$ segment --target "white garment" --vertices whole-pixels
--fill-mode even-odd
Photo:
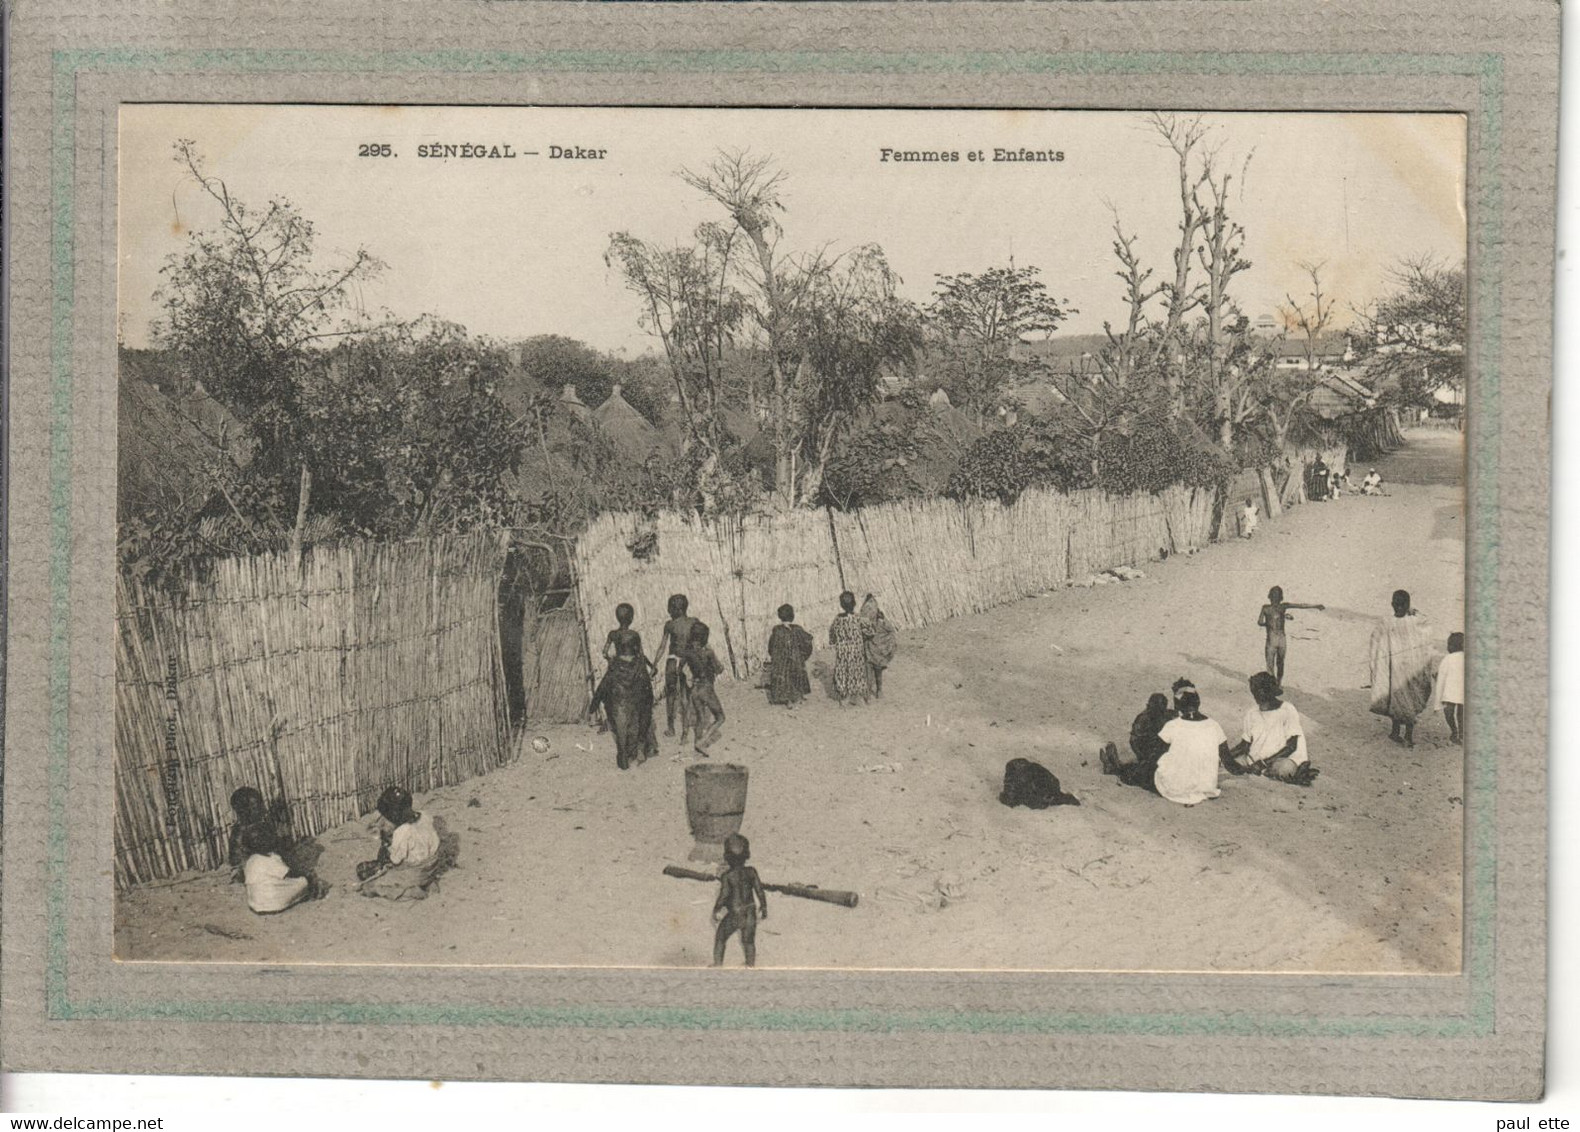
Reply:
[[[440,839],[431,817],[424,812],[415,821],[396,826],[391,834],[389,860],[392,865],[410,864],[417,865],[425,863],[438,853],[440,846]]]
[[[1447,653],[1441,661],[1435,678],[1434,699],[1436,706],[1440,708],[1445,704],[1464,705],[1464,651]]]
[[[1255,706],[1247,710],[1243,719],[1242,738],[1250,743],[1249,755],[1252,760],[1260,762],[1280,751],[1292,736],[1298,742],[1291,760],[1297,764],[1308,763],[1308,754],[1298,711],[1287,701],[1274,711],[1266,713]]]
[[[1218,777],[1220,765],[1220,746],[1226,743],[1226,736],[1221,726],[1213,719],[1190,720],[1175,718],[1166,723],[1159,733],[1160,739],[1169,744],[1169,750],[1159,759],[1153,783],[1161,796],[1184,805],[1193,805],[1206,799],[1219,796]]]
[[[256,913],[273,913],[285,910],[298,901],[309,885],[306,877],[288,877],[289,867],[277,853],[249,855],[244,864],[243,870],[249,908]]]

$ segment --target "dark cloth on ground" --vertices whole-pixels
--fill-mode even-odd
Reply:
[[[1036,762],[1025,758],[1015,758],[1005,764],[1003,786],[999,799],[1002,804],[1009,807],[1024,806],[1034,809],[1043,809],[1059,805],[1079,805],[1079,799],[1062,791],[1058,780],[1047,768]]]

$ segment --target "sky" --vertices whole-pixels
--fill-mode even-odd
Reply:
[[[657,346],[639,323],[640,304],[603,260],[612,232],[665,243],[685,241],[699,222],[720,218],[719,210],[675,175],[731,148],[771,157],[784,172],[784,249],[795,251],[880,244],[912,300],[927,302],[936,276],[1009,264],[1037,266],[1051,294],[1077,308],[1059,332],[1094,333],[1126,315],[1112,248],[1115,212],[1157,281],[1169,273],[1179,214],[1176,162],[1139,113],[1082,111],[264,106],[125,105],[120,118],[119,179],[121,333],[128,346],[148,345],[162,266],[197,231],[217,227],[220,210],[172,157],[176,139],[194,139],[208,171],[249,204],[287,197],[316,225],[318,257],[326,267],[364,246],[388,266],[355,296],[366,309],[408,317],[432,313],[501,340],[554,333],[634,356]],[[1203,116],[1224,167],[1236,170],[1231,213],[1246,229],[1245,255],[1253,264],[1232,287],[1241,309],[1253,319],[1310,290],[1300,262],[1321,262],[1323,283],[1343,313],[1389,291],[1389,269],[1403,257],[1465,258],[1465,119],[1452,114],[1217,113]],[[513,149],[514,158],[422,158],[420,145],[467,143]],[[882,149],[958,152],[955,162],[884,162]],[[1063,152],[1058,162],[993,162],[995,148]],[[599,158],[553,158],[551,148],[602,152]],[[360,146],[388,146],[394,157],[358,157]]]

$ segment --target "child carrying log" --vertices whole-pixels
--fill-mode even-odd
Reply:
[[[750,847],[746,837],[734,833],[725,839],[723,846],[726,869],[719,879],[720,886],[712,916],[717,926],[714,943],[712,966],[722,967],[727,943],[732,934],[739,931],[747,967],[754,967],[756,962],[755,933],[758,921],[768,917],[766,894],[756,869],[746,864],[750,856]]]

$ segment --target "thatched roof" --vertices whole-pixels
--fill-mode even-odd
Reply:
[[[1319,372],[1316,387],[1308,403],[1309,410],[1318,417],[1329,420],[1363,411],[1376,404],[1376,395],[1370,388],[1347,374],[1331,370]]]
[[[255,442],[239,420],[195,382],[182,393],[136,377],[123,377],[119,384],[118,490],[123,506],[164,498],[201,501],[216,493],[223,477],[248,466],[256,450]]]
[[[623,397],[620,385],[616,382],[608,399],[592,413],[593,418],[619,451],[628,458],[640,462],[663,443],[658,431],[633,407]]]
[[[573,384],[566,383],[563,387],[559,402],[562,409],[567,410],[579,419],[586,421],[591,419],[592,411],[581,401]]]

